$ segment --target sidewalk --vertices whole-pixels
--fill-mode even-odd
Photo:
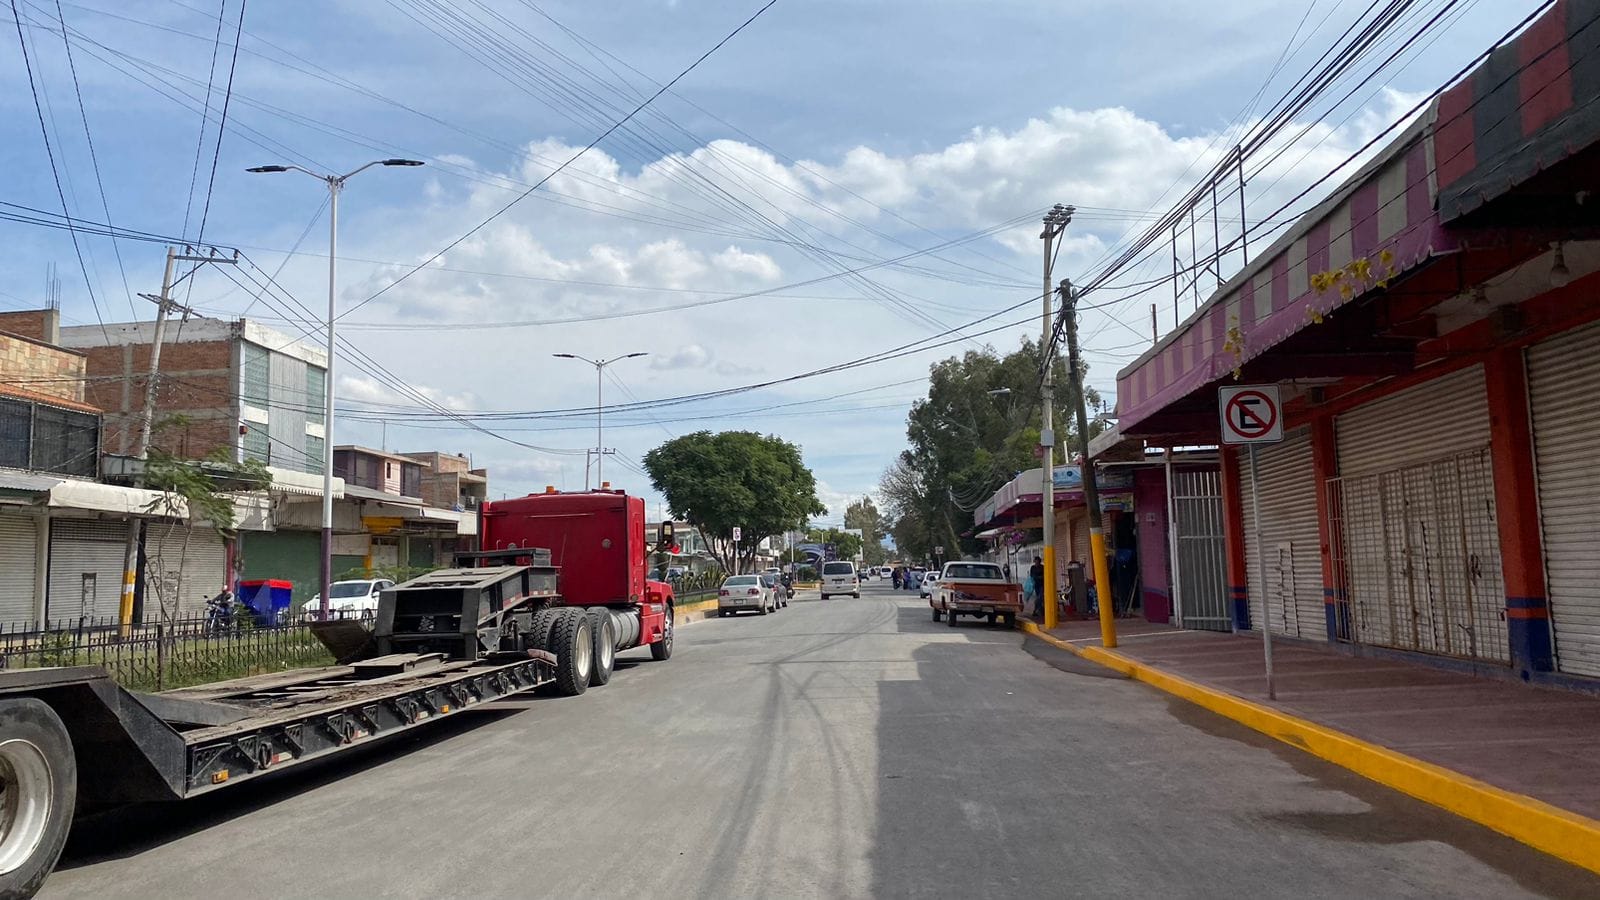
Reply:
[[[1600,807],[1600,697],[1534,687],[1399,661],[1356,657],[1296,642],[1273,643],[1277,701],[1267,701],[1260,636],[1179,630],[1134,619],[1118,620],[1119,647],[1109,652],[1102,649],[1096,621],[1065,621],[1049,635],[1074,651],[1179,694],[1184,682],[1224,695],[1216,710],[1321,756],[1592,869],[1600,864],[1600,821]],[[1386,759],[1385,750],[1446,770],[1438,788],[1469,793],[1485,786],[1522,797],[1487,799],[1512,802],[1495,812],[1479,801],[1444,802],[1410,787],[1418,772],[1395,772],[1400,784],[1384,776],[1384,770],[1410,761]],[[1296,734],[1293,722],[1273,722],[1270,728],[1249,719],[1257,718],[1251,704],[1369,744],[1369,771],[1313,747]],[[1539,804],[1515,804],[1528,797],[1570,814],[1577,831],[1564,830],[1561,844],[1580,836],[1593,846],[1573,848],[1586,862],[1518,833],[1528,823],[1505,820],[1508,810],[1526,820]],[[1484,784],[1448,784],[1454,772]],[[1240,713],[1229,712],[1227,698],[1249,702],[1232,704]]]

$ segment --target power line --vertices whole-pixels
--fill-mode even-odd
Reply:
[[[203,242],[220,154],[220,151],[227,122],[230,104],[233,93],[233,83],[238,59],[239,45],[241,39],[247,0],[240,0],[239,14],[236,29],[236,37],[229,68],[224,98],[220,115],[217,136],[202,215],[197,239]]]
[[[767,10],[776,4],[777,0],[768,0],[756,12],[714,45],[665,85],[577,152],[509,203],[432,255],[426,260],[346,311],[340,318],[366,305],[415,274],[498,218],[570,165],[635,116],[663,93],[692,71],[702,62],[752,23]]]
[[[58,196],[62,205],[63,215],[70,227],[72,219],[52,148],[26,41],[23,34],[17,0],[11,0],[11,5],[36,113]],[[69,229],[75,252],[88,294],[102,332],[109,344],[109,338],[78,239],[76,230]]]
[[[68,39],[61,0],[56,0],[57,15],[62,27],[63,45],[84,132],[92,167],[107,223],[111,222],[109,206],[83,98],[70,43]],[[112,245],[130,311],[137,319],[137,311],[133,303],[133,293],[129,284],[118,241],[113,238]]]
[[[208,126],[217,54],[220,48],[220,37],[223,25],[223,14],[226,9],[227,0],[221,0],[221,5],[216,16],[217,23],[215,35],[212,41],[212,49],[201,118],[201,123],[191,175],[191,181],[186,205],[184,222],[181,232],[187,235],[190,214],[192,209],[205,136]]]

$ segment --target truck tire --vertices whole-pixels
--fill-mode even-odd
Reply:
[[[1010,629],[1016,627],[1016,614],[1009,612],[1003,614],[1003,621],[1006,628]]]
[[[557,654],[556,683],[558,692],[567,696],[581,695],[589,686],[594,666],[594,646],[593,631],[587,611],[580,609],[562,609],[557,617],[552,633],[552,650]]]
[[[594,652],[590,684],[596,686],[608,684],[614,669],[616,646],[616,627],[610,609],[599,608],[590,610],[587,614],[590,621]]]
[[[954,608],[952,608],[946,612],[949,627],[953,628],[957,626],[957,614]]]
[[[936,607],[932,607],[932,621],[937,622],[941,621],[941,615],[940,610]]]
[[[656,661],[664,661],[670,658],[673,652],[674,630],[674,622],[675,614],[673,606],[669,603],[665,608],[665,623],[661,640],[650,644],[652,659]]]
[[[560,607],[546,607],[533,614],[532,621],[527,640],[529,649],[534,649],[550,651],[554,649],[551,639],[551,634],[557,617],[564,610]]]
[[[8,815],[0,829],[0,898],[32,898],[52,871],[67,840],[74,812],[77,784],[75,756],[68,731],[50,705],[29,696],[0,701],[0,789],[4,793]]]

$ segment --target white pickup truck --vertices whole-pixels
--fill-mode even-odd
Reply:
[[[986,617],[990,624],[1002,619],[1007,627],[1013,627],[1022,610],[1021,587],[1007,579],[998,564],[975,561],[954,561],[945,564],[929,599],[934,622],[945,617],[952,628],[956,626],[958,616]]]

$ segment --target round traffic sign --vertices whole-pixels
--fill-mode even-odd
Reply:
[[[1229,428],[1242,440],[1253,440],[1269,435],[1277,423],[1278,411],[1275,402],[1264,393],[1256,390],[1244,390],[1233,395],[1227,401],[1224,418]]]

